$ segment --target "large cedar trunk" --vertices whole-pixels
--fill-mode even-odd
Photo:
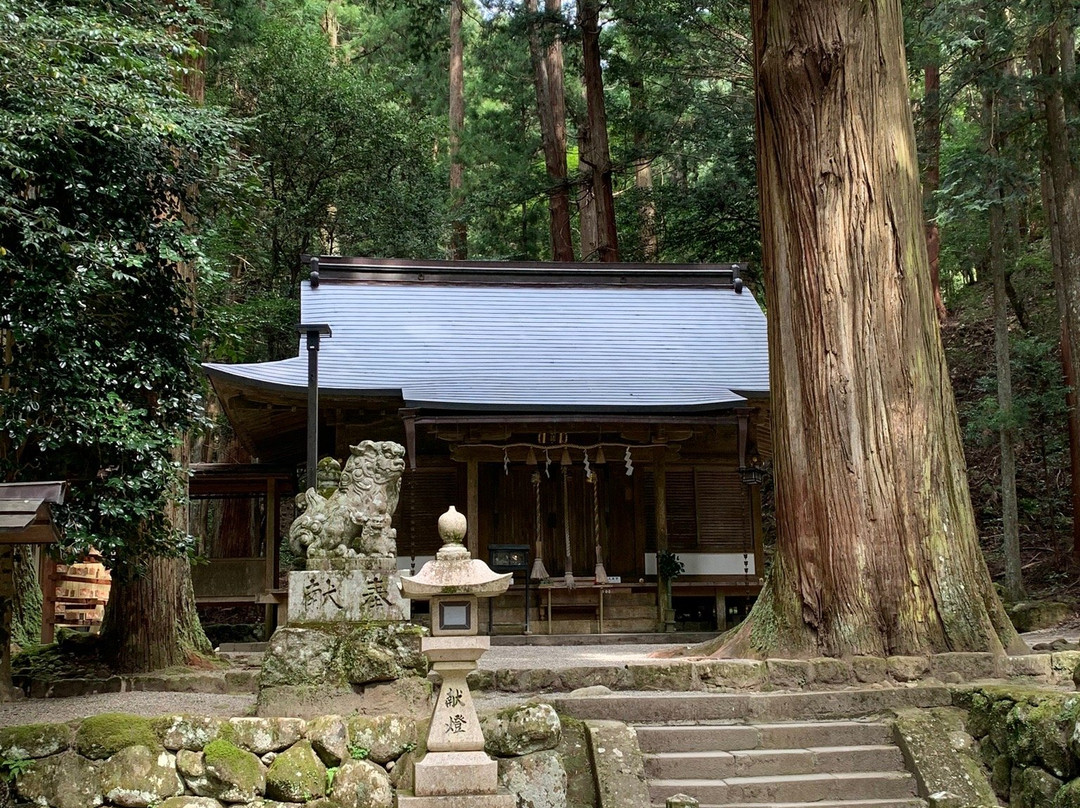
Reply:
[[[120,566],[112,570],[112,583],[103,621],[101,639],[105,657],[116,670],[127,672],[143,672],[185,663],[192,653],[212,653],[212,647],[199,622],[195,601],[189,559],[184,556],[177,558],[152,558],[144,569],[134,570]],[[199,105],[204,102],[205,53],[200,50],[195,57],[187,57],[185,64],[188,69],[182,83],[182,90]],[[196,267],[185,263],[178,266],[181,277],[190,289],[190,300],[195,300]],[[191,435],[186,435],[174,454],[176,459],[185,469],[189,464]],[[186,513],[177,503],[170,508],[169,516],[177,529],[186,532]],[[190,224],[188,212],[178,207],[175,214]],[[206,30],[200,30],[195,37],[201,45],[206,43]]]
[[[449,113],[450,135],[449,143],[451,214],[451,238],[450,253],[453,260],[463,260],[467,258],[467,227],[463,216],[464,168],[460,155],[461,134],[464,128],[464,83],[462,17],[462,0],[450,0],[450,60],[449,83]]]
[[[599,0],[581,0],[578,11],[580,28],[582,33],[584,87],[587,120],[584,132],[581,161],[587,164],[592,188],[592,203],[595,207],[597,247],[595,256],[586,255],[583,236],[582,258],[610,262],[619,262],[619,255],[613,193],[613,182],[608,139],[600,47]]]
[[[1075,359],[1080,356],[1080,174],[1072,158],[1061,83],[1062,63],[1072,66],[1072,57],[1062,58],[1063,53],[1071,50],[1072,34],[1067,28],[1063,35],[1052,27],[1042,40],[1040,58],[1044,80],[1040,85],[1047,124],[1047,180],[1044,184],[1044,199],[1052,203],[1048,208],[1054,254],[1055,292],[1061,323],[1061,349],[1064,377],[1071,390],[1067,397],[1070,443],[1071,486],[1073,509],[1073,556],[1080,561],[1080,408],[1075,389]]]
[[[942,324],[946,321],[948,313],[943,300],[940,285],[940,228],[936,221],[937,207],[934,196],[940,187],[941,112],[940,87],[940,68],[935,61],[924,68],[924,83],[922,141],[924,155],[922,187],[929,269],[937,316]]]
[[[571,224],[569,187],[567,182],[566,137],[561,38],[554,31],[542,41],[541,28],[538,22],[538,0],[526,0],[526,10],[530,17],[528,25],[528,37],[542,143],[548,179],[550,247],[553,260],[567,263],[574,260]],[[559,0],[549,0],[548,6],[554,5],[554,13],[558,13]]]
[[[130,571],[114,572],[102,628],[101,642],[107,659],[116,670],[124,672],[150,671],[186,663],[194,652],[205,653],[211,650],[197,618],[188,558],[152,558],[144,569],[133,575]]]
[[[990,176],[991,203],[989,213],[989,236],[990,264],[993,281],[993,299],[995,346],[995,371],[997,382],[997,402],[1000,413],[999,440],[1001,455],[1002,546],[1005,563],[1005,596],[1015,603],[1023,598],[1022,571],[1020,551],[1016,481],[1016,432],[1013,422],[1013,400],[1011,376],[1005,248],[1005,217],[1002,181],[998,168],[1000,129],[996,124],[994,91],[987,91],[985,98],[985,112],[984,121],[989,155],[993,166]]]
[[[978,545],[952,391],[941,344],[927,262],[899,0],[820,0],[813,2],[753,0],[757,86],[759,168],[771,375],[778,549],[768,581],[748,620],[718,650],[723,655],[884,655],[1024,648],[995,594]]]

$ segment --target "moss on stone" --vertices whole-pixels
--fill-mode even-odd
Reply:
[[[369,623],[358,624],[306,623],[301,626],[292,626],[277,630],[271,639],[260,676],[262,687],[280,686],[297,687],[321,685],[359,685],[374,681],[388,681],[413,674],[426,675],[428,668],[427,660],[420,651],[420,639],[427,631],[421,627],[412,625]]]
[[[120,713],[107,713],[83,719],[75,736],[75,745],[78,752],[85,757],[92,759],[106,759],[128,746],[144,746],[156,749],[160,744],[152,722],[148,719],[136,715]]]
[[[1073,614],[1073,608],[1070,604],[1056,601],[1030,601],[1017,603],[1008,608],[1008,614],[1017,631],[1022,632],[1034,631],[1053,627]]]
[[[1055,796],[1053,804],[1053,808],[1080,808],[1080,777],[1067,783],[1059,790]]]
[[[41,723],[0,729],[0,756],[9,759],[40,758],[55,754],[69,748],[73,735],[72,729],[67,724],[53,723]]]
[[[377,717],[357,716],[351,717],[348,722],[348,741],[350,753],[353,757],[362,750],[366,750],[366,757],[379,764],[385,764],[398,758],[407,751],[416,747],[418,740],[416,722],[406,717],[391,715],[382,715]]]
[[[930,710],[898,710],[896,725],[898,742],[906,760],[912,764],[920,785],[920,793],[935,794],[936,800],[933,804],[942,808],[964,808],[994,804],[994,791],[977,759],[973,741],[966,732],[961,711],[951,708],[939,708]]]
[[[597,793],[589,751],[589,746],[584,722],[564,715],[559,715],[562,729],[560,742],[557,751],[563,763],[567,776],[567,808],[592,808],[597,805]]]
[[[266,783],[266,794],[271,799],[292,802],[306,802],[325,796],[327,776],[326,768],[319,759],[310,742],[305,740],[297,743],[277,756],[268,769]]]
[[[992,765],[990,778],[991,784],[996,794],[1005,800],[1009,799],[1011,785],[1012,767],[1012,761],[1005,755],[999,755],[994,761]]]
[[[102,792],[109,803],[126,808],[146,808],[170,797],[178,796],[183,793],[184,785],[177,772],[174,757],[160,748],[154,750],[144,746],[132,746],[124,749],[111,757],[102,768]]]
[[[1062,785],[1060,780],[1039,767],[1031,766],[1019,770],[1013,774],[1010,795],[1010,808],[1051,808]]]
[[[31,768],[16,779],[15,788],[22,802],[53,808],[94,808],[102,804],[101,772],[102,764],[89,760],[69,750],[58,755],[36,760]]]
[[[523,705],[512,705],[482,716],[481,724],[485,740],[485,750],[495,757],[513,757],[556,748],[560,742],[561,728],[560,719],[551,705],[533,702]]]
[[[174,715],[158,718],[153,721],[155,731],[166,749],[174,751],[183,750],[199,751],[208,743],[221,735],[222,728],[225,723],[221,718],[209,716]]]
[[[1067,779],[1076,773],[1076,761],[1069,749],[1069,742],[1080,708],[1080,699],[1075,696],[1054,695],[1029,709],[1025,726],[1028,742],[1036,760],[1045,768],[1057,777]]]
[[[263,790],[264,777],[260,762],[255,755],[240,748],[230,741],[219,738],[212,741],[203,748],[203,764],[207,771],[217,779],[234,787],[237,791],[247,794],[258,794]]]
[[[625,667],[629,675],[632,689],[642,691],[656,690],[673,691],[688,691],[693,689],[694,679],[694,668],[689,662],[676,662],[656,664],[632,664]]]
[[[994,702],[984,693],[979,690],[973,690],[964,701],[956,704],[968,710],[967,726],[970,733],[977,738],[981,738],[989,734],[991,726],[991,711]]]

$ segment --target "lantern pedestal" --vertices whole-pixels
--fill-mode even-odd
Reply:
[[[516,796],[498,788],[498,763],[484,752],[484,739],[466,677],[490,645],[490,637],[477,636],[477,599],[492,597],[507,591],[512,576],[494,574],[484,562],[472,558],[462,543],[467,527],[464,517],[451,508],[438,522],[444,544],[433,561],[428,562],[417,575],[400,579],[404,597],[431,600],[432,636],[421,639],[421,650],[443,678],[427,738],[427,754],[414,765],[414,795],[398,794],[398,808],[516,808]]]

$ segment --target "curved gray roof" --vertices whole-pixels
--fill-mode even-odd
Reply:
[[[441,280],[429,269],[419,276],[327,273],[315,289],[305,280],[301,292],[302,323],[329,323],[334,335],[322,340],[319,362],[320,390],[329,395],[400,395],[408,406],[453,410],[546,411],[638,411],[709,410],[768,393],[768,360],[765,316],[748,290],[737,293],[731,284],[687,285],[685,273],[674,285],[629,286],[609,283],[590,284],[587,270],[574,285]],[[210,377],[243,386],[302,391],[307,385],[306,347],[302,337],[297,357],[275,362],[236,365],[206,364]]]

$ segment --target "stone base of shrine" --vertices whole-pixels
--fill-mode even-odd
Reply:
[[[398,808],[448,808],[454,806],[473,808],[514,808],[517,799],[504,789],[501,793],[498,787],[498,763],[482,751],[461,751],[457,752],[430,752],[414,766],[414,796],[398,795]]]
[[[397,799],[397,808],[517,808],[517,797],[509,792],[483,795],[421,796],[413,796],[399,792]]]
[[[498,763],[483,751],[431,752],[415,764],[414,793],[423,796],[439,796],[481,794],[493,794],[497,791]]]

